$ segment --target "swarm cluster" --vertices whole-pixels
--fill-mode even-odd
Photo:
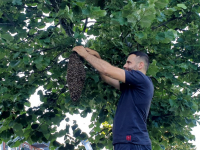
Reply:
[[[67,71],[67,81],[68,87],[70,94],[71,99],[75,102],[77,102],[81,95],[82,90],[84,85],[85,79],[85,72],[83,63],[80,59],[79,55],[75,52],[74,52],[70,55],[69,59]]]

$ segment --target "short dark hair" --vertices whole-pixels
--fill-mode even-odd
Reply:
[[[149,58],[147,54],[141,51],[135,51],[128,54],[129,57],[131,54],[137,55],[135,56],[142,58],[140,59],[144,60],[146,72],[148,70],[149,66]]]

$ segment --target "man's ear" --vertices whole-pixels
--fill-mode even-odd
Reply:
[[[144,62],[140,62],[139,64],[139,68],[140,70],[144,68]]]

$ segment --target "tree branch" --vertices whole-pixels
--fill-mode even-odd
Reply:
[[[51,69],[55,63],[59,56],[66,52],[66,50],[59,53],[59,54],[54,57],[52,61],[51,66],[46,67],[44,70],[35,72],[33,73],[42,73]]]
[[[88,19],[88,18],[87,16],[85,23],[84,28],[82,32],[84,33],[87,27]]]
[[[9,23],[0,23],[0,25],[8,25],[13,26],[13,24]]]
[[[174,17],[168,20],[167,21],[162,23],[156,27],[155,26],[151,28],[153,30],[158,28],[162,26],[166,26],[168,28],[166,25],[168,23],[172,21],[177,19],[181,19],[185,17],[189,18],[188,17],[193,13],[191,12],[189,12],[183,16],[179,17]]]
[[[149,77],[155,80],[159,83],[157,79],[155,77],[151,76]],[[171,91],[167,89],[164,87],[162,88],[169,92],[171,92]],[[172,94],[177,97],[179,96],[177,95],[176,94],[172,92]]]
[[[15,50],[8,48],[10,47],[5,47],[4,45],[0,45],[3,46],[1,47],[8,50],[12,52],[20,52]]]
[[[73,37],[73,33],[74,33],[69,25],[69,24],[66,23],[65,19],[61,18],[63,19],[60,19],[60,23],[62,27],[63,27],[65,31],[68,36]]]
[[[162,23],[156,27],[152,27],[151,29],[153,30],[158,28],[164,25],[165,25],[170,22],[177,19],[181,19],[183,17],[176,17],[172,18],[168,20],[167,21]]]
[[[9,21],[14,27],[15,25],[15,24],[8,16],[4,11],[3,14]]]
[[[61,47],[59,46],[55,47],[49,48],[45,48],[41,50],[35,51],[37,53],[43,52],[54,49]]]
[[[170,29],[168,26],[164,25],[166,28]]]

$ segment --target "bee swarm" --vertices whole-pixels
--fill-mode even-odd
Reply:
[[[80,59],[79,55],[75,52],[74,52],[70,55],[67,70],[67,81],[68,87],[70,94],[71,99],[75,102],[77,102],[81,95],[82,90],[84,85],[85,79],[85,71],[83,63]]]

